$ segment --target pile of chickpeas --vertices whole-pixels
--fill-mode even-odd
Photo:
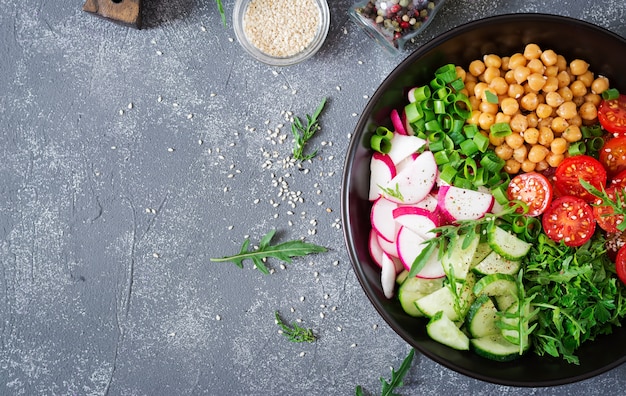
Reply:
[[[463,80],[472,108],[472,114],[468,122],[477,125],[483,134],[487,135],[496,154],[506,162],[505,169],[508,174],[516,174],[520,172],[542,171],[559,165],[567,155],[570,144],[582,140],[581,126],[595,124],[597,120],[597,108],[601,101],[601,93],[610,87],[608,79],[602,76],[595,77],[589,69],[589,63],[579,59],[572,60],[569,64],[565,58],[551,50],[542,50],[537,44],[527,44],[522,53],[516,53],[506,58],[493,54],[485,55],[482,60],[475,60],[470,63],[467,71],[457,65],[457,73]],[[489,131],[493,123],[504,123],[510,124],[512,133],[505,137],[493,136]],[[496,95],[499,103],[491,103]],[[486,94],[489,90],[493,95]]]

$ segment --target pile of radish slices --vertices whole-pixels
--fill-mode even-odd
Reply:
[[[396,275],[404,270],[410,271],[412,264],[425,247],[424,241],[435,236],[432,229],[461,220],[478,219],[494,209],[497,204],[492,195],[487,191],[476,191],[452,186],[442,181],[439,177],[438,166],[432,153],[425,148],[426,142],[421,138],[406,134],[403,129],[396,127],[392,138],[390,151],[386,154],[376,152],[372,155],[370,163],[370,182],[369,199],[372,203],[370,218],[372,227],[369,240],[370,257],[381,267],[381,284],[386,298],[393,298]],[[436,250],[416,277],[431,279],[443,278],[445,273]]]

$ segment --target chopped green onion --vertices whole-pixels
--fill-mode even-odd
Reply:
[[[455,178],[457,174],[457,172],[455,168],[450,164],[444,164],[439,175],[440,179],[449,184],[453,184],[452,183]]]
[[[394,135],[393,131],[389,130],[388,128],[383,126],[379,126],[375,131],[376,135],[380,136],[389,140],[391,140],[392,139]]]
[[[465,178],[470,180],[474,178],[478,168],[475,160],[471,158],[466,158],[464,163],[463,166],[463,174]]]
[[[465,85],[461,78],[460,77],[449,83],[449,85],[453,91],[458,92],[464,89],[465,87]]]
[[[431,93],[430,89],[428,85],[424,85],[414,89],[413,94],[414,98],[416,102],[421,102],[431,97]]]
[[[433,153],[437,165],[442,165],[450,162],[450,159],[446,150],[441,150]]]
[[[568,149],[568,152],[570,156],[581,155],[586,153],[586,146],[584,142],[580,141],[571,144]]]
[[[613,100],[618,98],[619,96],[620,95],[618,90],[614,88],[611,88],[604,91],[603,91],[601,95],[604,100]]]
[[[463,131],[466,137],[469,138],[473,138],[475,134],[477,134],[479,131],[478,127],[474,124],[467,124],[463,127]]]
[[[469,139],[467,139],[460,143],[460,147],[462,154],[463,154],[468,157],[472,157],[474,155],[479,151],[478,147],[474,141]]]
[[[498,186],[491,189],[491,193],[496,201],[498,203],[502,205],[506,205],[509,201],[506,191],[507,186],[503,184],[498,185]]]
[[[497,104],[499,103],[498,96],[490,91],[489,90],[485,90],[484,93],[485,93],[486,101],[489,103],[493,104]]]
[[[446,82],[436,76],[430,83],[430,87],[434,90],[436,90],[446,85]]]
[[[480,161],[481,166],[485,168],[488,172],[493,173],[498,173],[504,167],[505,161],[499,157],[492,151],[487,151],[482,157]]]
[[[465,136],[460,132],[454,131],[450,131],[448,134],[448,135],[455,145],[459,145],[464,141],[466,140]]]
[[[454,64],[447,64],[440,67],[435,71],[435,76],[446,84],[450,83],[458,77],[456,72],[456,68]]]
[[[472,139],[476,145],[479,151],[483,153],[486,151],[489,146],[489,138],[484,135],[480,133],[475,133],[477,134],[474,134]]]
[[[371,137],[370,142],[370,147],[374,150],[381,153],[385,154],[389,153],[389,152],[391,148],[391,143],[389,139],[387,139],[383,136],[377,135],[376,134]]]
[[[590,126],[583,126],[580,128],[582,133],[583,138],[589,138],[602,136],[604,133],[599,123],[594,125]]]
[[[454,178],[454,186],[465,189],[475,189],[472,187],[474,187],[471,181],[465,178],[458,175]]]
[[[405,113],[406,119],[409,124],[412,124],[418,120],[423,118],[424,116],[424,112],[422,108],[416,103],[409,103],[409,104],[405,106]]]
[[[435,114],[445,114],[447,113],[446,109],[446,105],[443,100],[435,99],[437,100],[433,100],[433,110]]]
[[[498,122],[500,123],[495,123],[491,125],[490,129],[490,133],[495,137],[504,137],[510,135],[512,132],[509,123],[503,122]]]
[[[586,149],[588,154],[594,155],[598,153],[600,149],[604,146],[605,140],[601,137],[595,137],[586,141]]]
[[[445,86],[443,86],[435,91],[433,96],[437,99],[442,100],[443,100],[451,94],[451,90],[449,87]]]
[[[426,131],[441,131],[441,126],[438,120],[437,119],[433,119],[431,120],[430,120],[425,123],[425,127]]]
[[[450,129],[451,132],[462,134],[463,128],[465,124],[465,120],[460,117],[457,115],[452,115],[452,125]]]
[[[453,104],[453,108],[456,113],[464,119],[470,119],[472,111],[471,110],[471,104],[467,96],[459,93],[455,95],[455,98]]]

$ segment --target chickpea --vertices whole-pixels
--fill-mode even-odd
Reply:
[[[492,90],[494,90],[497,95],[503,95],[507,93],[508,89],[508,84],[504,78],[499,76],[495,77],[490,81],[489,86]]]
[[[546,160],[543,160],[536,164],[536,166],[535,171],[540,172],[544,171],[549,168],[549,165]]]
[[[585,95],[584,98],[585,103],[590,103],[597,107],[598,106],[599,106],[602,100],[602,97],[598,94],[593,93],[589,93]]]
[[[472,82],[476,82],[478,81],[477,77],[473,75],[466,72],[464,80],[466,83],[471,81]]]
[[[528,128],[528,124],[527,117],[520,113],[516,113],[518,114],[513,115],[509,122],[512,131],[520,133],[526,131]]]
[[[536,128],[538,126],[539,120],[539,119],[535,112],[530,112],[526,117],[528,124],[528,126],[532,128]]]
[[[478,120],[478,124],[480,128],[488,131],[495,121],[495,115],[490,113],[481,113]]]
[[[533,127],[530,127],[525,130],[523,135],[524,137],[525,142],[532,145],[532,144],[536,144],[538,142],[539,134],[539,130]]]
[[[565,119],[569,119],[573,117],[577,114],[577,108],[576,104],[572,101],[567,101],[560,105],[557,109],[557,114]]]
[[[546,81],[542,89],[544,93],[555,92],[558,90],[558,80],[556,77],[552,76],[548,76],[544,78]]]
[[[551,142],[552,142],[554,138],[554,134],[552,130],[548,127],[543,127],[539,129],[539,134],[537,143],[544,146],[549,146]]]
[[[587,92],[587,88],[584,84],[584,83],[578,80],[573,82],[572,82],[569,87],[574,97],[578,96],[579,97],[583,97]]]
[[[574,59],[570,64],[570,70],[573,75],[578,76],[579,76],[587,72],[589,65],[588,63],[584,61],[579,59]]]
[[[598,94],[599,95],[603,92],[609,88],[609,82],[608,78],[603,76],[599,76],[592,82],[591,86],[591,90],[594,94]]]
[[[594,80],[594,76],[592,72],[588,70],[586,72],[581,75],[579,75],[576,79],[582,82],[588,88],[590,87]]]
[[[500,136],[494,136],[493,134],[489,133],[488,135],[490,144],[496,147],[498,147],[504,144],[504,137]]]
[[[553,140],[550,145],[550,149],[553,154],[563,154],[567,151],[568,143],[563,137],[558,137],[554,139]]]
[[[525,66],[527,62],[527,60],[522,53],[514,53],[510,58],[508,64],[508,70],[512,70],[519,66]]]
[[[595,104],[591,102],[584,102],[580,107],[578,111],[578,113],[582,119],[588,121],[592,121],[596,119],[597,117],[597,108]]]
[[[523,109],[529,111],[535,111],[539,103],[537,97],[538,96],[534,93],[529,93],[525,95],[520,99],[520,104]]]
[[[527,173],[532,172],[535,170],[536,166],[537,165],[533,162],[527,159],[521,163],[521,168],[522,172]]]
[[[512,157],[517,161],[521,163],[523,163],[527,158],[528,153],[528,149],[526,145],[523,145],[513,150],[513,154]]]
[[[541,61],[542,61],[545,66],[552,66],[557,64],[557,55],[554,50],[549,49],[544,51],[543,51],[540,56]]]
[[[499,107],[497,103],[490,103],[486,101],[482,101],[479,105],[478,109],[482,112],[485,113],[489,113],[494,115],[498,113]]]
[[[495,119],[495,123],[510,123],[511,119],[511,115],[507,115],[501,112],[498,112],[496,115]]]
[[[529,68],[525,66],[519,66],[514,69],[514,77],[518,84],[521,84],[526,81],[531,72]]]
[[[545,119],[551,116],[552,114],[553,108],[549,105],[544,103],[540,103],[537,107],[535,111],[535,112],[540,119]]]
[[[556,64],[559,70],[559,71],[563,71],[567,69],[567,61],[563,55],[557,55],[557,62]]]
[[[487,83],[481,81],[475,84],[473,92],[474,92],[474,96],[482,100],[485,100],[484,95],[484,91],[488,89],[489,87]]]
[[[561,117],[554,117],[552,120],[550,128],[554,133],[559,134],[563,133],[567,128],[569,124],[567,120]]]
[[[555,77],[558,75],[559,71],[557,66],[555,65],[551,66],[546,66],[544,73],[547,77]]]
[[[500,107],[503,113],[508,115],[512,115],[518,112],[519,110],[519,104],[517,100],[513,98],[508,97],[503,99],[500,103]]]
[[[578,126],[578,127],[582,126],[583,122],[582,118],[577,114],[576,116],[568,120],[568,123],[572,126]]]
[[[572,92],[569,87],[562,87],[557,91],[565,101],[570,101],[572,100],[574,96]]]
[[[539,130],[540,129],[543,127],[547,127],[550,128],[551,126],[553,117],[548,117],[546,118],[540,119],[537,126]]]
[[[506,56],[501,58],[501,64],[500,68],[504,71],[509,70],[509,66],[508,66],[510,59],[510,57],[506,57]]]
[[[505,143],[502,144],[497,146],[494,149],[495,154],[500,158],[506,161],[507,160],[511,158],[513,154],[513,149],[510,147]]]
[[[529,160],[537,164],[545,159],[549,151],[546,147],[538,144],[539,145],[533,145],[530,149],[528,153],[528,160]]]
[[[465,70],[461,67],[460,66],[456,66],[455,69],[458,78],[459,78],[464,82],[465,82],[467,74]]]
[[[538,59],[541,55],[542,51],[538,45],[533,43],[529,43],[531,44],[527,44],[524,50],[524,57],[529,60],[534,59]]]
[[[524,93],[524,89],[521,84],[513,83],[509,85],[508,92],[509,97],[516,99],[519,99]]]
[[[518,133],[512,133],[506,136],[505,137],[505,141],[508,146],[515,150],[516,149],[524,145],[524,138]]]
[[[559,106],[566,101],[563,98],[559,93],[555,91],[556,92],[550,92],[546,93],[545,98],[545,100],[546,104],[552,107],[559,107]]]
[[[486,67],[484,63],[482,61],[478,60],[474,60],[469,64],[468,71],[473,75],[477,77],[483,73],[485,71]]]
[[[475,125],[478,125],[479,121],[479,118],[481,114],[480,110],[473,110],[470,117],[467,121],[467,123]],[[471,107],[474,108],[474,106]]]
[[[577,107],[581,106],[585,101],[584,96],[574,96],[571,101],[575,103]]]
[[[507,70],[504,74],[504,76],[503,76],[508,85],[512,84],[517,83],[514,76],[514,71],[512,70]]]
[[[498,55],[492,54],[487,54],[489,55],[484,55],[483,59],[483,63],[484,63],[486,67],[491,67],[500,68],[502,64],[502,60]]]
[[[567,141],[571,143],[574,142],[581,140],[582,136],[581,130],[578,126],[570,125],[562,134],[561,136]]]
[[[540,73],[531,73],[528,77],[527,79],[529,87],[534,91],[538,91],[542,89],[546,82],[546,78]]]
[[[476,85],[477,83],[474,81],[465,81],[465,87],[464,89],[469,93],[467,94],[470,100],[475,97],[473,93]]]
[[[527,67],[531,70],[531,73],[538,73],[543,74],[544,72],[545,67],[541,60],[539,59],[530,59],[526,66]]]
[[[570,75],[565,71],[560,71],[557,75],[558,85],[559,83],[559,88],[567,87],[570,85],[571,81]]]
[[[558,166],[564,159],[564,155],[562,154],[555,154],[554,152],[550,151],[547,155],[545,160],[549,166],[554,168]]]
[[[514,159],[511,158],[505,162],[504,170],[509,174],[516,174],[520,171],[521,165],[519,162]]]
[[[493,67],[487,67],[484,72],[483,75],[484,80],[486,83],[490,83],[493,79],[497,77],[501,77],[499,68]]]

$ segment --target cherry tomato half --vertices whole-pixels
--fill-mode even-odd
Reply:
[[[600,150],[599,153],[599,160],[606,169],[608,174],[612,177],[624,170],[626,170],[626,136],[609,139]]]
[[[620,95],[617,99],[607,100],[602,100],[598,108],[598,118],[603,128],[616,136],[626,136],[626,95]]]
[[[586,155],[578,155],[565,158],[558,166],[555,172],[555,185],[558,190],[565,195],[569,195],[581,198],[588,202],[595,200],[595,197],[584,189],[579,180],[580,177],[598,189],[602,189],[605,185],[607,180],[607,173],[602,164],[594,158]]]
[[[536,217],[543,213],[548,207],[552,201],[553,194],[552,185],[546,176],[536,172],[530,172],[517,175],[511,181],[507,189],[507,195],[510,200],[518,200],[523,202],[528,205],[528,216]]]
[[[580,246],[587,242],[592,236],[595,230],[596,223],[593,216],[593,212],[591,206],[582,199],[574,196],[564,196],[554,200],[550,206],[544,213],[542,219],[542,224],[544,231],[549,238],[557,242],[563,241],[565,245],[575,247]]]
[[[605,245],[607,250],[607,256],[614,262],[616,261],[616,257],[619,250],[626,245],[626,233],[622,232],[616,233],[606,233],[606,241]]]
[[[593,209],[593,213],[597,223],[602,229],[609,233],[615,233],[619,231],[617,225],[624,221],[624,216],[621,214],[613,214],[614,212],[613,208],[609,206],[594,206]],[[606,193],[611,200],[615,202],[616,194],[617,190],[620,194],[620,198],[623,191],[623,187],[613,185],[606,188]],[[598,205],[603,202],[599,198],[596,202]],[[622,206],[626,208],[626,202],[622,202]]]
[[[613,177],[612,177],[610,182],[609,185],[612,186],[617,186],[622,188],[626,188],[626,170],[624,170],[619,173]]]
[[[619,249],[615,263],[616,267],[616,271],[619,278],[625,285],[626,283],[626,246],[623,247]]]

